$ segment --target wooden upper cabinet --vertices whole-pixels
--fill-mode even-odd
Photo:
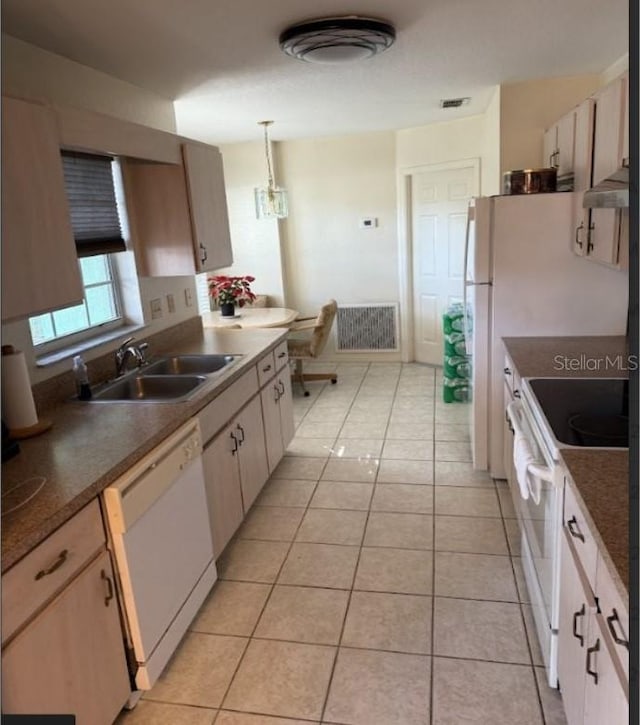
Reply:
[[[121,161],[130,229],[140,276],[170,276],[191,275],[231,265],[232,256],[221,155],[216,148],[195,144],[184,144],[184,165],[159,163],[129,159]]]
[[[147,162],[124,158],[121,163],[130,231],[133,240],[138,273],[142,277],[193,275],[196,270],[194,255],[185,177],[182,165]]]
[[[190,205],[194,245],[196,252],[197,272],[204,272],[231,265],[233,261],[224,179],[222,156],[216,148],[192,143],[183,143],[182,147]]]
[[[55,117],[49,107],[3,96],[2,117],[2,320],[21,318],[81,302],[84,294],[77,258],[65,188]]]

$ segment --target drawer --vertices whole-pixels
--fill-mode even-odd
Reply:
[[[605,635],[609,641],[610,648],[621,665],[628,679],[629,672],[629,631],[628,598],[623,599],[615,585],[611,575],[603,558],[599,556],[597,561],[596,582],[596,592],[599,608],[604,622]]]
[[[574,547],[580,565],[592,591],[596,592],[596,570],[598,554],[597,546],[579,506],[570,483],[565,478],[563,525]]]
[[[274,349],[275,364],[276,366],[276,371],[280,371],[288,362],[288,348],[287,341],[285,340]]]
[[[203,444],[205,444],[241,409],[246,402],[258,392],[258,378],[256,368],[254,366],[198,413]]]
[[[258,378],[260,387],[264,386],[275,374],[276,369],[274,355],[273,351],[263,357],[257,364]]]
[[[64,587],[94,556],[105,543],[105,534],[98,500],[95,499],[33,550],[2,576],[2,639],[3,643]]]

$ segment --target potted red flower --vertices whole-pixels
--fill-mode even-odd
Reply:
[[[251,275],[237,276],[216,275],[207,278],[208,283],[209,295],[217,304],[220,308],[222,317],[231,317],[235,316],[235,306],[242,307],[246,304],[255,301],[256,295],[251,291],[250,284],[256,279]]]

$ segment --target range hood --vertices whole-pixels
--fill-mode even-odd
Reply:
[[[629,207],[629,175],[628,160],[624,159],[623,166],[614,173],[584,193],[583,202],[583,208],[624,208]]]

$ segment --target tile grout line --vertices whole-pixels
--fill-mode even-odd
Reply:
[[[433,430],[432,457],[433,461],[432,466],[433,496],[432,500],[433,518],[433,529],[432,534],[433,538],[432,569],[432,576],[431,589],[432,597],[430,643],[430,656],[429,699],[429,724],[433,725],[434,721],[434,703],[435,661],[434,657],[435,641],[435,618],[436,596],[435,588],[436,572],[436,478],[435,470],[436,468],[436,446],[435,433],[437,421],[436,418],[436,406],[434,402],[433,411]],[[435,398],[437,383],[437,376],[434,371],[433,382],[433,393]]]

